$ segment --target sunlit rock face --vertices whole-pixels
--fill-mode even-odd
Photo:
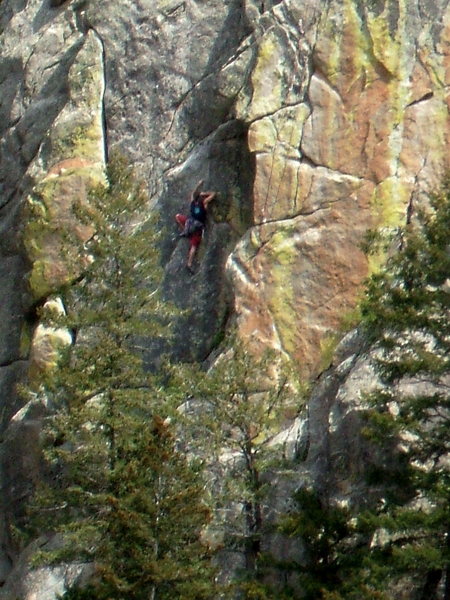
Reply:
[[[237,114],[249,124],[248,144],[256,159],[254,187],[254,227],[250,229],[229,258],[228,267],[233,280],[240,332],[257,346],[273,345],[295,357],[304,375],[318,374],[322,347],[353,307],[369,265],[360,247],[366,228],[403,222],[409,203],[420,202],[421,194],[435,187],[448,167],[448,76],[450,11],[446,3],[393,2],[357,3],[350,0],[326,4],[282,2],[260,18],[253,70],[236,103]]]
[[[0,317],[1,461],[0,580],[5,578],[16,554],[6,526],[19,515],[38,464],[35,455],[39,427],[36,407],[24,407],[14,392],[15,383],[22,380],[32,358],[39,355],[36,309],[77,274],[66,234],[83,239],[91,234],[71,219],[71,204],[85,200],[90,185],[103,181],[105,158],[115,148],[126,154],[149,186],[149,210],[159,209],[165,277],[162,286],[165,296],[193,312],[177,327],[171,350],[180,359],[205,360],[219,343],[230,323],[237,323],[238,335],[257,353],[269,345],[294,358],[302,375],[312,378],[322,369],[324,349],[356,304],[361,284],[372,267],[360,246],[368,227],[397,225],[437,185],[448,167],[450,51],[450,10],[447,0],[281,0],[0,0]],[[187,209],[189,194],[199,179],[218,192],[192,276],[183,268],[188,244],[178,238],[173,216]],[[29,430],[33,443],[24,446]]]
[[[61,260],[60,231],[74,226],[67,217],[72,202],[85,196],[88,185],[101,178],[105,150],[118,148],[125,152],[148,183],[150,199],[161,211],[167,297],[197,311],[188,323],[190,343],[182,330],[175,339],[176,355],[195,359],[207,357],[231,313],[236,312],[240,337],[251,340],[257,351],[269,344],[294,357],[305,376],[318,374],[322,349],[353,307],[369,264],[359,245],[368,227],[401,222],[408,205],[437,184],[447,167],[449,47],[449,10],[446,2],[328,2],[288,0],[277,2],[218,0],[206,3],[166,1],[15,2],[5,0],[1,6],[2,42],[1,167],[5,257],[30,261],[12,266],[13,272],[27,273],[33,301],[41,301],[71,275]],[[193,278],[182,269],[187,243],[177,238],[173,215],[187,208],[187,197],[199,178],[219,193]],[[29,204],[23,239],[25,254],[17,249],[18,207]],[[17,316],[9,339],[20,346],[21,324]],[[6,297],[1,310],[12,313]]]

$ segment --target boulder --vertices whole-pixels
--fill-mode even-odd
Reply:
[[[81,585],[89,578],[93,571],[92,565],[83,563],[75,564],[63,564],[55,566],[30,567],[30,557],[37,551],[41,549],[50,549],[55,542],[42,537],[31,544],[23,553],[20,560],[16,565],[7,583],[0,591],[0,600],[15,600],[19,598],[23,600],[53,600],[63,594],[66,589],[74,585]]]

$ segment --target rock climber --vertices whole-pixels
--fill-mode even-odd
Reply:
[[[180,236],[189,238],[189,249],[187,259],[186,267],[190,273],[193,273],[193,261],[197,250],[202,240],[204,228],[206,224],[208,204],[216,197],[217,193],[213,191],[199,192],[205,181],[200,180],[190,196],[190,202],[189,215],[176,214],[175,219],[181,230]]]

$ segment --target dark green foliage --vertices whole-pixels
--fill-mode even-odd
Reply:
[[[67,590],[61,595],[57,596],[58,600],[98,600],[98,595],[97,591],[94,586],[90,585],[85,587],[81,587],[75,586]]]
[[[279,531],[285,535],[298,539],[303,551],[303,560],[279,563],[278,568],[287,573],[296,575],[297,582],[296,590],[292,590],[287,597],[308,600],[318,600],[324,598],[372,598],[360,577],[360,568],[368,550],[367,537],[358,530],[356,522],[351,520],[351,513],[349,509],[330,504],[315,491],[304,488],[297,491],[293,497],[296,508],[282,518],[279,524]]]
[[[93,235],[83,248],[89,264],[79,281],[69,289],[60,291],[67,315],[48,313],[44,316],[49,326],[70,328],[75,342],[62,353],[58,368],[40,376],[31,393],[53,409],[45,428],[45,452],[48,485],[42,486],[30,507],[36,529],[60,534],[61,543],[55,551],[42,553],[35,559],[56,563],[68,560],[93,561],[97,570],[95,580],[90,588],[67,590],[64,600],[147,600],[200,599],[210,597],[212,584],[209,558],[200,541],[201,530],[210,517],[204,501],[204,483],[199,463],[189,460],[180,452],[166,417],[173,409],[166,373],[146,373],[135,345],[136,335],[157,335],[162,333],[168,310],[158,299],[159,268],[155,231],[130,222],[134,219],[137,223],[146,207],[145,195],[125,162],[116,160],[109,166],[107,187],[100,187],[91,194],[88,207],[78,207],[78,219],[93,225]]]
[[[367,435],[393,450],[391,465],[400,467],[398,471],[400,478],[384,477],[385,496],[382,508],[372,514],[372,528],[383,533],[372,547],[370,567],[374,572],[382,570],[385,589],[404,576],[415,582],[420,600],[450,599],[450,471],[449,467],[450,367],[450,288],[448,284],[450,273],[450,181],[446,180],[441,193],[431,198],[430,206],[418,212],[411,224],[400,231],[398,251],[390,257],[385,271],[371,278],[362,311],[366,330],[381,350],[376,367],[385,386],[367,398],[374,408],[369,414]]]
[[[377,506],[362,511],[339,508],[313,491],[303,490],[295,495],[296,509],[281,520],[280,528],[283,533],[297,539],[304,553],[302,562],[277,565],[298,578],[298,588],[286,591],[285,597],[307,600],[450,600],[450,470],[449,466],[450,368],[450,236],[450,181],[445,181],[441,193],[431,198],[429,207],[417,212],[411,222],[388,239],[372,235],[368,242],[390,251],[385,270],[370,277],[362,307],[363,327],[377,350],[376,366],[382,385],[366,398],[371,407],[366,414],[365,434],[377,450],[377,459],[368,469],[368,482],[373,491],[380,491]]]
[[[186,419],[190,424],[193,439],[190,443],[198,444],[198,451],[206,456],[213,466],[216,477],[215,485],[216,519],[220,520],[221,509],[235,512],[235,518],[212,524],[220,529],[225,528],[227,535],[224,541],[225,546],[241,552],[244,558],[244,582],[237,586],[246,598],[265,598],[269,592],[261,582],[262,569],[261,541],[266,529],[264,514],[267,510],[269,486],[268,473],[273,466],[270,442],[287,412],[297,410],[305,400],[300,385],[295,386],[295,378],[290,365],[275,364],[274,353],[267,353],[257,359],[233,338],[226,345],[232,349],[223,353],[207,372],[200,370],[189,375],[192,394],[186,408]],[[187,379],[181,370],[177,376]]]
[[[417,212],[417,218],[399,233],[399,249],[389,258],[386,269],[369,280],[366,298],[361,308],[367,333],[386,350],[387,365],[380,361],[380,371],[387,380],[393,381],[405,374],[411,375],[432,372],[434,376],[447,372],[449,366],[450,328],[447,311],[450,307],[450,293],[446,283],[450,272],[450,259],[448,235],[450,221],[448,193],[450,184],[446,181],[442,193],[432,198],[430,208]],[[398,361],[394,350],[400,347],[401,342],[402,348]]]

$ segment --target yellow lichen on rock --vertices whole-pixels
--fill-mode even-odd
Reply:
[[[63,327],[52,327],[41,323],[36,329],[33,336],[32,341],[30,357],[29,376],[33,379],[37,374],[44,371],[48,371],[56,367],[59,358],[63,349],[72,343],[72,337],[69,331]],[[57,315],[65,315],[64,306],[59,298],[55,298],[46,302],[43,308],[44,311],[52,312]]]
[[[283,81],[283,51],[278,38],[273,32],[269,31],[261,40],[259,45],[255,67],[252,73],[251,79],[252,89],[252,95],[250,103],[247,96],[241,95],[236,104],[236,113],[240,118],[244,117],[249,122],[278,110],[282,105]]]
[[[405,0],[397,0],[395,4],[395,9],[398,13],[398,17],[396,25],[395,31],[390,31],[389,12],[391,1],[386,2],[384,9],[381,13],[376,16],[368,10],[367,17],[368,15],[367,24],[374,56],[377,61],[379,61],[390,74],[397,77],[402,67],[403,55],[403,46],[405,39],[405,21],[406,11]]]
[[[254,214],[255,222],[260,223],[276,219],[288,218],[298,214],[300,207],[298,203],[299,193],[299,173],[301,156],[300,149],[300,144],[303,133],[303,125],[309,113],[309,109],[304,103],[296,106],[281,109],[272,115],[253,122],[249,130],[249,144],[250,150],[256,153],[254,199]]]
[[[104,83],[102,46],[96,35],[90,31],[69,72],[69,101],[60,113],[48,133],[46,141],[33,166],[37,183],[28,198],[24,211],[26,225],[23,232],[23,243],[32,266],[29,276],[29,287],[35,300],[42,300],[79,275],[84,263],[80,253],[84,241],[93,233],[90,227],[79,223],[73,211],[74,205],[86,203],[89,188],[105,181],[105,144],[103,126],[103,99]]]
[[[27,220],[27,224],[24,230],[23,243],[32,266],[29,276],[29,285],[34,298],[39,300],[44,298],[79,275],[84,263],[80,251],[83,243],[92,235],[93,231],[91,227],[79,223],[72,210],[74,203],[86,203],[88,189],[95,181],[90,180],[88,174],[74,172],[68,174],[45,179],[35,189],[34,193],[28,197],[27,205],[24,209],[24,215]]]
[[[277,141],[277,132],[272,118],[266,117],[255,121],[250,125],[248,133],[248,144],[250,152],[271,152]]]
[[[405,214],[405,208],[410,198],[412,186],[408,182],[399,180],[397,177],[391,177],[386,179],[375,188],[372,200],[372,208],[375,219],[374,225],[378,227],[393,227],[397,226],[404,220]]]
[[[295,227],[288,226],[277,232],[271,239],[267,251],[271,265],[271,285],[268,291],[268,307],[272,316],[279,341],[280,348],[290,356],[295,356],[298,346],[298,334],[297,327],[292,325],[297,322],[297,314],[298,306],[294,287],[295,283],[296,269],[298,265],[298,247],[296,243]]]

